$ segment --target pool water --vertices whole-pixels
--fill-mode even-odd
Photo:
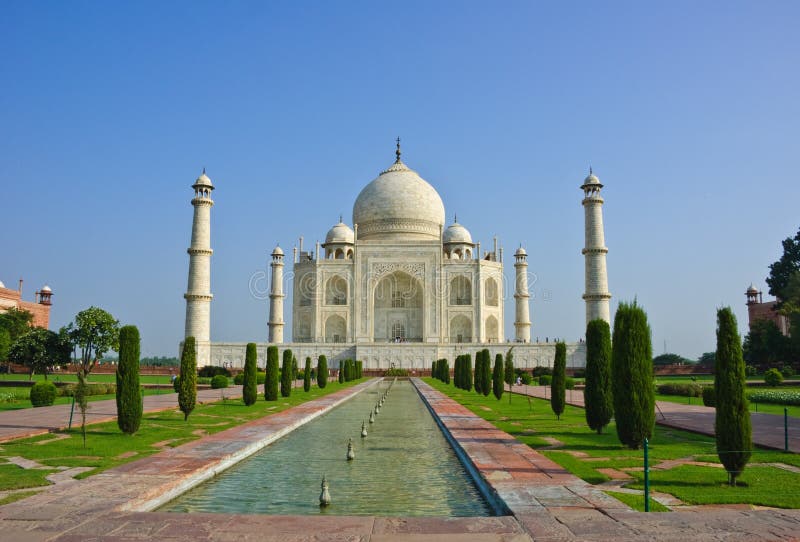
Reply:
[[[406,381],[396,381],[373,424],[368,423],[369,413],[392,382],[384,381],[370,387],[331,411],[301,427],[214,478],[183,494],[159,510],[173,512],[202,512],[313,515],[317,514],[403,516],[490,516],[493,512],[461,463],[411,383]],[[320,484],[324,474],[328,482],[332,503],[324,508],[319,507]],[[346,458],[349,438],[354,443],[355,459],[349,462]],[[360,437],[362,420],[366,422],[368,437]]]

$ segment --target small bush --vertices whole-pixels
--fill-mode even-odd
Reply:
[[[773,387],[781,385],[784,379],[783,374],[779,371],[774,368],[765,372],[764,376],[764,380],[767,385]]]
[[[689,397],[702,397],[702,386],[699,384],[691,382],[693,383],[667,383],[658,385],[656,389],[658,394],[665,395],[669,395]]]
[[[228,377],[222,374],[218,374],[211,379],[211,389],[218,389],[227,388],[229,384]]]
[[[702,389],[702,394],[703,404],[708,407],[716,407],[715,390],[713,386],[704,386]]]
[[[586,372],[586,371],[582,369],[579,369],[574,371],[573,378],[585,378]]]
[[[203,366],[198,372],[198,376],[201,377],[212,378],[218,375],[223,375],[227,377],[231,376],[230,372],[227,368],[219,366]]]
[[[540,385],[550,385],[552,381],[552,376],[550,375],[544,374],[538,377],[539,386]]]
[[[408,370],[400,368],[391,368],[385,372],[383,376],[392,377],[401,377],[408,376],[409,374]]]
[[[211,383],[212,378],[210,377],[198,377],[200,378],[196,378],[196,383],[199,384],[206,385],[210,385]]]
[[[759,391],[751,392],[748,397],[751,402],[758,403],[769,403],[790,406],[788,405],[800,406],[800,392],[794,391],[787,391],[765,390],[763,391]]]
[[[783,366],[780,370],[781,374],[786,378],[790,378],[794,376],[795,372],[792,366],[787,364]]]
[[[746,365],[745,370],[746,377],[747,376],[756,376],[758,372],[756,367],[751,365]]]
[[[86,386],[86,396],[91,396],[111,394],[116,393],[116,384],[108,383],[88,383]],[[60,395],[70,397],[74,395],[77,384],[71,384],[60,389]]]
[[[530,374],[523,372],[520,376],[521,382],[522,384],[529,385],[532,383],[532,378]]]
[[[547,376],[551,376],[552,374],[552,370],[548,367],[544,367],[536,366],[532,371],[532,376],[534,377]]]
[[[574,389],[575,385],[575,379],[571,377],[566,377],[565,382],[565,389],[570,390]]]
[[[54,403],[57,393],[56,387],[52,382],[46,381],[42,381],[35,384],[30,391],[30,401],[34,407],[49,406]]]
[[[264,384],[266,377],[266,373],[259,371],[256,374],[256,384],[260,385]],[[235,376],[233,380],[235,385],[243,385],[244,381],[244,372],[240,372]]]
[[[180,376],[176,376],[176,377],[173,381],[173,388],[176,393],[178,393],[180,388]]]

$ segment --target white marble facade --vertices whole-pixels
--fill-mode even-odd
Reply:
[[[445,227],[445,206],[436,190],[400,160],[399,140],[395,162],[362,190],[353,207],[352,228],[341,220],[328,231],[325,242],[306,252],[301,242],[287,261],[280,247],[273,250],[269,319],[269,342],[259,343],[259,360],[262,367],[268,343],[292,349],[299,361],[326,355],[332,368],[346,358],[362,360],[365,369],[385,369],[393,366],[411,369],[426,369],[434,359],[446,358],[452,361],[460,353],[475,353],[482,348],[505,355],[512,347],[517,367],[553,366],[554,343],[530,343],[531,332],[526,251],[521,247],[514,253],[515,279],[507,290],[504,282],[503,251],[495,237],[489,250],[482,250],[465,227],[456,221]],[[213,343],[197,363],[242,367],[244,358],[245,343]],[[283,344],[283,266],[292,278],[292,341]],[[587,245],[593,254],[588,260],[598,263],[594,252],[602,246],[602,225],[592,204],[587,206]],[[504,303],[513,291],[515,302],[514,338],[505,338]],[[585,344],[568,344],[568,368],[585,367]],[[589,287],[587,278],[587,306],[596,304],[595,295],[607,304],[607,289]],[[587,261],[587,276],[598,279],[598,273],[590,273]],[[588,200],[600,197],[587,191]]]

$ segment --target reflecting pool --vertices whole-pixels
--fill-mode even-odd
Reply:
[[[493,513],[410,382],[396,380],[378,414],[374,415],[374,407],[392,382],[384,381],[367,389],[328,413],[301,427],[211,480],[198,486],[162,507],[160,511],[281,514],[311,514],[409,516],[487,516]],[[332,504],[324,509],[319,506],[320,485],[323,475],[327,477]],[[356,459],[347,461],[348,441],[352,437]],[[361,438],[362,421],[366,426],[368,437]],[[376,422],[369,424],[370,411]]]

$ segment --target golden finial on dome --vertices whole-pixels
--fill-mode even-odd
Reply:
[[[400,144],[400,139],[401,138],[397,137],[396,142],[396,163],[400,162],[401,153]]]

